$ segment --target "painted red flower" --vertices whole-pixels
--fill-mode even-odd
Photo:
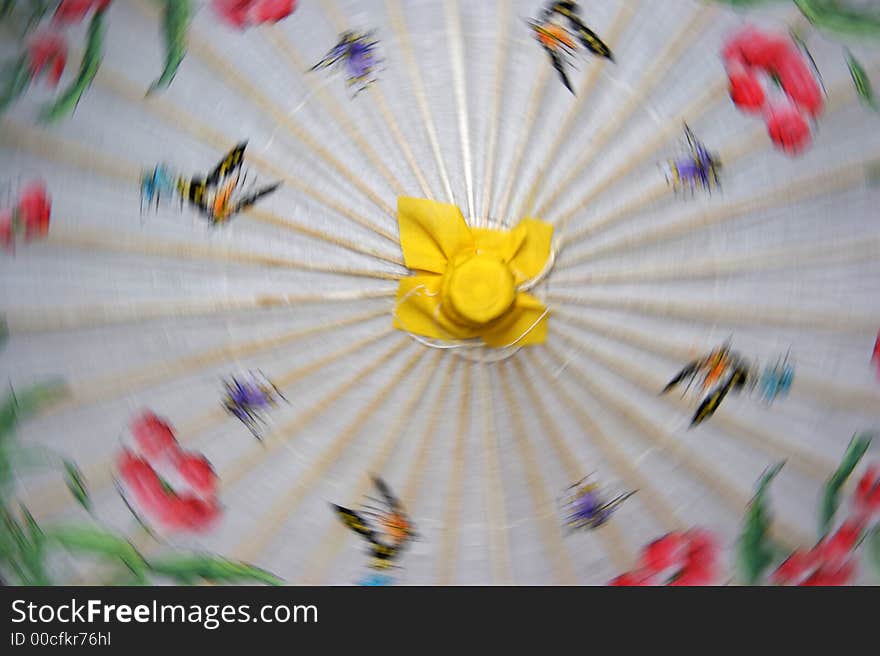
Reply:
[[[770,110],[766,115],[766,123],[770,137],[777,146],[790,155],[796,155],[803,151],[811,141],[811,133],[810,126],[799,111],[791,106],[785,106],[781,108]]]
[[[93,8],[97,11],[101,11],[107,8],[111,4],[112,0],[62,0],[57,9],[54,15],[54,20],[60,23],[64,24],[79,23]]]
[[[216,13],[226,22],[232,26],[241,29],[265,23],[275,23],[290,15],[296,8],[297,0],[212,0],[212,5]]]
[[[609,584],[610,586],[623,587],[650,586],[652,577],[650,573],[643,570],[636,570],[636,571],[625,573],[612,580]]]
[[[809,551],[801,550],[792,553],[770,576],[770,582],[780,585],[816,586],[841,586],[852,582],[856,573],[856,560],[852,557],[866,524],[859,520],[847,520],[832,535],[827,536]]]
[[[210,528],[222,512],[217,496],[218,478],[209,461],[203,455],[183,450],[176,438],[170,425],[150,411],[146,411],[132,422],[131,429],[141,455],[125,449],[117,460],[122,493],[135,513],[169,531],[201,532]]]
[[[59,34],[52,32],[41,32],[31,39],[28,45],[27,53],[29,70],[32,78],[35,78],[47,71],[47,78],[52,87],[57,86],[66,64],[68,48],[65,39]]]
[[[0,211],[0,245],[8,252],[14,252],[15,248],[14,237],[14,219],[12,210]]]
[[[723,52],[723,57],[729,72],[739,73],[743,69],[752,73],[763,72],[778,84],[789,98],[800,108],[815,117],[821,112],[823,101],[821,89],[809,64],[794,42],[787,37],[763,32],[749,26],[728,41]]]
[[[217,477],[210,463],[204,456],[190,453],[186,453],[178,456],[176,463],[177,470],[180,474],[193,489],[202,494],[209,495],[214,495],[216,491]]]
[[[731,98],[736,106],[742,110],[751,112],[760,111],[765,102],[765,93],[761,84],[755,76],[745,71],[738,73],[733,73],[729,74],[729,90]]]
[[[641,561],[645,569],[655,572],[664,570],[679,562],[686,546],[685,541],[679,534],[672,533],[654,541],[643,550]]]
[[[855,501],[857,512],[862,515],[872,516],[880,512],[880,466],[875,464],[869,467],[865,472],[859,481],[855,495]]]
[[[824,101],[821,88],[811,67],[796,45],[787,37],[762,32],[750,26],[736,34],[727,43],[722,53],[728,74],[731,99],[741,110],[753,113],[763,111],[765,122],[772,140],[779,148],[792,155],[800,153],[811,141],[811,129],[805,117],[818,117],[822,112]],[[762,76],[777,86],[785,96],[785,103],[772,104],[760,80]]]
[[[177,451],[177,443],[172,428],[166,421],[149,411],[146,411],[131,423],[131,431],[141,451],[151,458],[155,458],[163,454],[170,449]]]
[[[680,586],[699,586],[710,585],[716,580],[717,558],[717,544],[710,534],[697,528],[687,532],[671,533],[651,543],[644,549],[640,560],[642,567],[617,577],[609,584],[617,586],[671,585]]]
[[[51,203],[44,184],[38,182],[32,184],[26,188],[19,199],[18,208],[18,219],[24,226],[26,240],[30,240],[36,237],[43,237],[48,234],[51,210]]]
[[[876,339],[873,353],[872,360],[878,368],[878,374],[880,374],[880,333],[879,331]]]
[[[221,514],[221,508],[215,496],[181,492],[174,489],[162,478],[148,461],[126,450],[122,454],[116,463],[119,474],[128,492],[134,499],[140,509],[166,529],[199,532],[207,530]]]

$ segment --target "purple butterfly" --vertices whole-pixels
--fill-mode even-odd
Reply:
[[[349,87],[357,86],[356,95],[375,81],[374,72],[380,61],[376,55],[375,50],[379,42],[371,39],[372,32],[366,33],[358,33],[348,30],[341,35],[340,40],[322,60],[309,70],[313,71],[328,68],[342,62],[347,72],[347,83]]]
[[[688,145],[688,154],[666,162],[665,169],[667,180],[672,182],[675,192],[684,187],[691,189],[692,194],[698,186],[703,189],[711,192],[713,186],[720,186],[719,172],[721,168],[721,162],[717,157],[709,152],[703,143],[699,141],[689,127],[685,124],[685,133]]]
[[[608,501],[597,483],[585,483],[589,475],[566,490],[567,496],[564,503],[566,512],[565,523],[570,531],[598,528],[608,521],[615,510],[636,491],[621,494]]]
[[[253,374],[247,379],[240,379],[234,376],[224,382],[226,393],[223,403],[226,410],[245,424],[258,441],[262,441],[262,434],[259,426],[266,423],[264,416],[266,411],[271,407],[277,405],[278,399],[287,400],[273,383],[261,373],[262,380]]]

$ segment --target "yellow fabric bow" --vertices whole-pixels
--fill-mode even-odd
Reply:
[[[414,334],[445,341],[481,338],[486,345],[493,347],[519,346],[543,343],[546,338],[548,312],[542,302],[530,294],[519,291],[519,287],[543,272],[550,257],[553,227],[545,222],[530,218],[524,219],[511,231],[468,227],[460,210],[454,205],[414,198],[400,197],[398,201],[398,216],[401,244],[406,265],[416,274],[401,280],[398,288],[394,327]]]

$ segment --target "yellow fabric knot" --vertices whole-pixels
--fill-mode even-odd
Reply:
[[[531,218],[524,219],[512,230],[469,228],[457,206],[423,199],[400,197],[398,201],[398,216],[401,244],[406,265],[415,275],[400,280],[394,323],[395,327],[417,335],[447,341],[481,338],[486,345],[493,347],[519,346],[543,343],[546,338],[547,311],[540,299],[517,289],[542,274],[549,261],[553,228],[547,223]]]

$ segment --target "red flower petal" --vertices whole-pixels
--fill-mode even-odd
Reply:
[[[131,424],[131,431],[140,448],[148,458],[155,458],[170,449],[176,450],[177,444],[173,430],[168,423],[151,412],[147,410]]]
[[[281,20],[289,15],[295,10],[296,6],[295,0],[259,0],[252,5],[249,17],[251,24],[259,24],[267,22],[276,22]]]
[[[738,74],[734,73],[729,75],[729,90],[731,98],[736,106],[745,111],[757,111],[763,106],[766,98],[763,88],[758,80],[751,73],[742,73]]]
[[[232,26],[240,29],[246,27],[248,18],[249,11],[254,0],[211,0],[212,7],[217,14],[226,22]]]
[[[96,0],[62,0],[55,13],[54,20],[60,23],[67,24],[79,22],[83,19],[92,7]]]
[[[652,579],[651,575],[643,570],[638,570],[626,573],[617,577],[608,583],[610,586],[623,587],[646,586],[652,585],[651,579]]]
[[[771,583],[780,584],[784,584],[791,583],[802,578],[807,572],[814,557],[810,553],[803,551],[796,551],[789,556],[770,576]]]
[[[297,0],[212,0],[212,5],[216,13],[226,22],[232,26],[240,29],[269,22],[273,23],[281,20],[291,14],[296,8]]]
[[[704,531],[698,530],[692,530],[687,533],[687,537],[689,541],[687,553],[685,559],[687,567],[696,567],[707,570],[713,569],[717,558],[717,547],[714,540],[711,535]]]
[[[35,35],[28,43],[27,52],[29,69],[32,77],[36,77],[51,66],[50,81],[54,86],[59,79],[66,63],[67,55],[67,43],[59,33],[42,31]]]
[[[772,110],[768,113],[767,120],[768,132],[773,142],[786,153],[793,155],[802,152],[811,141],[811,133],[809,125],[802,115],[794,107],[784,107]]]
[[[117,467],[121,478],[137,505],[152,519],[162,524],[165,528],[174,530],[203,531],[210,527],[221,513],[221,508],[215,497],[205,499],[188,494],[181,494],[169,490],[151,465],[144,459],[125,451],[117,460]]]
[[[860,523],[849,521],[842,524],[835,533],[823,542],[821,551],[823,559],[826,563],[831,562],[835,562],[844,559],[855,547],[864,527]]]
[[[653,573],[658,573],[678,563],[684,552],[685,541],[679,534],[671,533],[648,545],[643,552],[641,561],[644,568]]]
[[[203,456],[192,454],[185,454],[179,458],[176,464],[177,470],[195,490],[204,495],[213,495],[216,488],[217,476],[208,460]]]
[[[856,499],[859,504],[866,506],[870,506],[874,503],[878,503],[877,498],[880,498],[880,467],[871,464],[862,476],[859,481],[856,492]],[[878,345],[880,345],[880,338],[878,338]]]
[[[795,53],[784,58],[777,64],[774,71],[778,77],[786,94],[801,108],[814,117],[819,115],[823,107],[823,101],[822,92],[813,72],[806,62],[802,59],[799,53]]]
[[[48,232],[51,208],[51,204],[44,185],[38,182],[30,185],[26,188],[19,199],[18,210],[25,229],[25,239],[29,240],[38,236],[45,236]]]
[[[0,213],[0,245],[8,252],[14,252],[14,235],[13,210],[6,210]]]

